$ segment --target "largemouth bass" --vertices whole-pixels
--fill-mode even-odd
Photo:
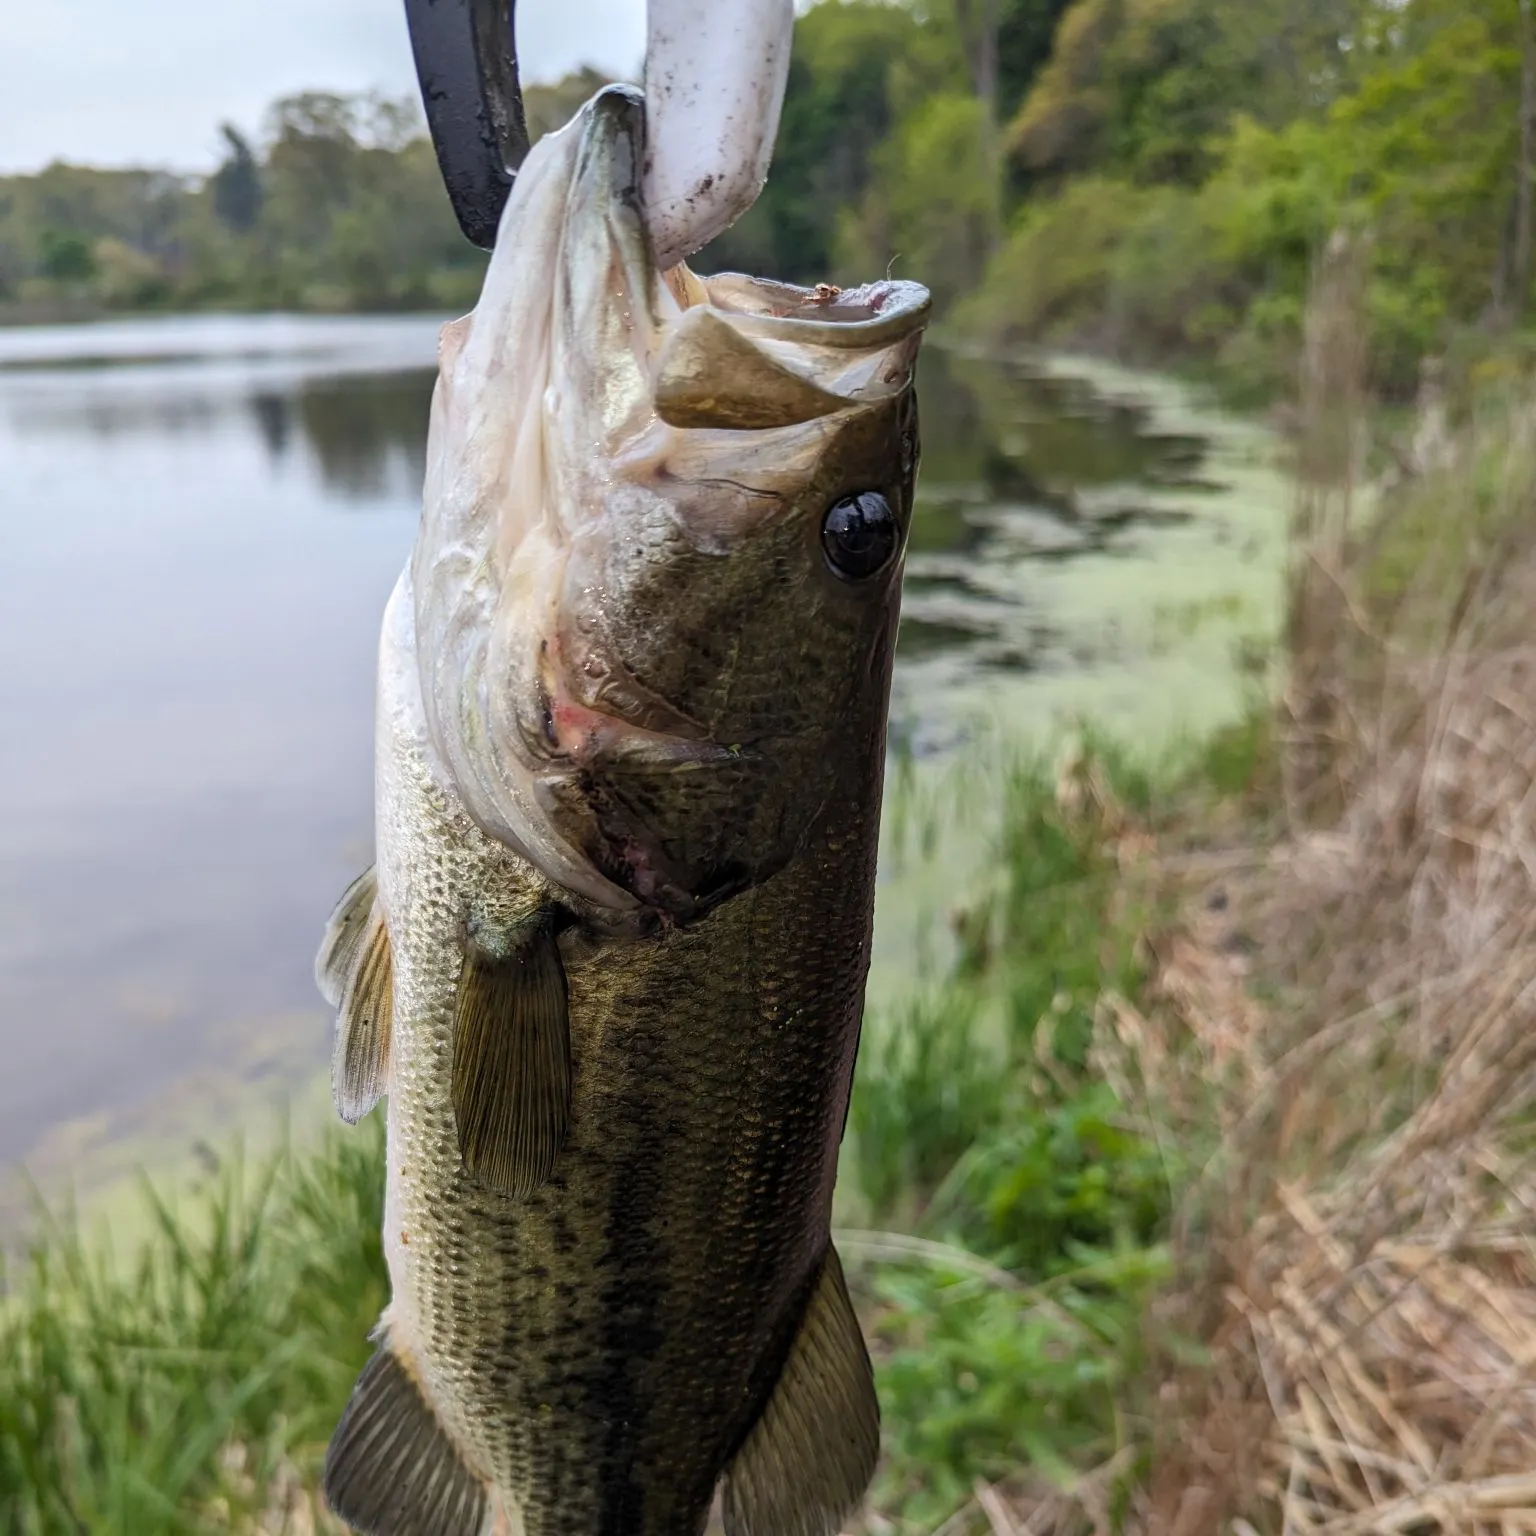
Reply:
[[[385,1243],[393,1297],[328,1454],[324,1488],[335,1511],[370,1536],[695,1536],[719,1487],[732,1536],[827,1536],[862,1498],[878,1454],[873,1374],[828,1233],[834,1175],[851,1086],[869,956],[887,702],[918,444],[912,375],[929,299],[919,285],[889,281],[840,292],[656,267],[642,221],[644,102],[616,86],[533,149],[513,189],[478,306],[443,332],[419,538],[383,620],[377,705],[376,866],[343,896],[320,951],[321,986],[339,1007],[334,1079],[338,1108],[352,1122],[388,1095]]]

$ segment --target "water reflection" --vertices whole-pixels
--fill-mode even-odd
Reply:
[[[263,390],[252,397],[249,406],[262,440],[274,462],[282,461],[298,437],[311,452],[324,487],[339,500],[371,501],[400,488],[420,486],[425,468],[425,425],[434,376],[431,370],[413,369],[378,374],[334,377],[306,382],[287,394]]]
[[[1198,434],[1156,430],[1149,407],[1028,364],[958,356],[932,349],[921,363],[923,469],[909,550],[893,707],[893,731],[901,748],[923,754],[953,750],[965,734],[963,701],[974,705],[993,677],[1084,665],[1102,656],[1117,639],[1111,626],[1073,635],[1041,600],[1051,581],[1043,568],[1092,557],[1145,557],[1148,534],[1188,524],[1209,481],[1201,479],[1208,444]],[[1169,505],[1169,491],[1179,491],[1185,504]]]
[[[289,1084],[311,1078],[326,1056],[326,1023],[313,990],[309,958],[332,899],[370,854],[372,677],[378,618],[415,530],[437,321],[209,317],[0,334],[0,718],[7,722],[0,780],[0,1164],[112,1137],[148,1105],[163,1123],[171,1085],[206,1109],[231,1075]],[[1144,405],[1050,372],[928,352],[922,369],[924,455],[893,697],[893,739],[917,754],[953,749],[980,708],[1026,698],[1037,680],[1074,679],[1123,650],[1124,586],[1173,550],[1181,561],[1232,536],[1207,503],[1215,477],[1201,433],[1161,427]]]

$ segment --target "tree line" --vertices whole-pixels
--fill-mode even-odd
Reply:
[[[55,164],[34,175],[0,178],[0,313],[16,318],[64,309],[228,306],[368,309],[455,305],[472,301],[484,260],[457,232],[414,101],[308,92],[276,101],[257,134],[224,124],[224,160],[209,177]],[[760,205],[700,261],[811,282],[843,276],[863,262],[929,273],[946,298],[960,274],[974,275],[994,241],[1002,214],[994,150],[998,118],[1015,111],[1049,53],[1065,0],[942,0],[938,7],[870,0],[824,0],[800,19],[773,175]],[[604,79],[590,68],[525,93],[534,136],[562,122]],[[947,183],[931,212],[922,180]],[[884,250],[894,237],[905,250]]]
[[[800,17],[773,173],[759,205],[697,261],[804,281],[839,280],[890,270],[929,282],[942,317],[990,339],[1094,346],[1137,360],[1207,366],[1238,387],[1270,389],[1292,364],[1311,261],[1335,231],[1351,230],[1369,251],[1365,297],[1377,384],[1389,393],[1410,390],[1422,358],[1483,336],[1520,334],[1532,283],[1536,76],[1531,0],[951,0],[822,0]],[[54,165],[35,175],[0,178],[0,311],[14,319],[69,308],[213,307],[355,309],[462,306],[472,301],[484,260],[457,233],[414,102],[312,92],[279,100],[255,135],[226,124],[224,161],[206,178]],[[559,124],[602,80],[590,69],[526,93],[535,133]]]

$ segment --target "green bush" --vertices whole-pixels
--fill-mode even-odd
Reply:
[[[874,1328],[888,1452],[875,1489],[875,1503],[907,1530],[929,1532],[970,1499],[974,1483],[1032,1472],[1038,1480],[1068,1486],[1075,1475],[1110,1458],[1134,1431],[1122,1412],[1149,1353],[1142,1331],[1147,1304],[1169,1272],[1167,1253],[1160,1247],[1134,1247],[1093,1257],[1045,1287],[1021,1287],[1006,1274],[979,1275],[963,1253],[949,1259],[939,1249],[916,1261],[885,1261],[873,1284],[879,1307]]]
[[[1026,204],[1011,235],[993,259],[979,291],[960,306],[954,319],[958,327],[1004,344],[1022,341],[1065,341],[1112,345],[1111,316],[1115,308],[1111,260],[1137,226],[1155,195],[1126,183],[1100,178],[1085,178],[1066,187],[1059,196]]]

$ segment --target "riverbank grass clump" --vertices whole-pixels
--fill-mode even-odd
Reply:
[[[150,1234],[130,1257],[88,1240],[69,1217],[43,1217],[26,1258],[8,1269],[0,1309],[0,1530],[10,1536],[89,1532],[160,1536],[223,1530],[299,1533],[318,1529],[319,1510],[311,1491],[334,1419],[370,1349],[366,1338],[386,1297],[379,1229],[382,1213],[382,1138],[376,1125],[351,1135],[334,1134],[314,1153],[283,1152],[254,1168],[234,1153],[200,1195],[175,1203],[146,1187]]]
[[[958,954],[945,980],[874,1030],[854,1100],[849,1174],[877,1229],[837,1234],[866,1301],[886,1417],[887,1459],[875,1492],[873,1524],[931,1530],[971,1503],[974,1483],[1007,1477],[1024,1464],[1055,1483],[1137,1448],[1144,1436],[1122,1413],[1151,1347],[1141,1326],[1148,1303],[1168,1273],[1165,1226],[1181,1176],[1177,1156],[1104,1077],[1097,1060],[1109,999],[1140,994],[1148,971],[1140,938],[1153,913],[1152,894],[1134,877],[1138,834],[1110,783],[1112,777],[1143,795],[1147,786],[1126,768],[1111,776],[1096,759],[1077,758],[1057,778],[1038,762],[1016,768],[1007,781],[992,885],[954,915]]]
[[[1288,826],[1250,863],[1233,895],[1261,949],[1269,999],[1245,1029],[1242,1088],[1219,1109],[1227,1129],[1201,1210],[1219,1292],[1206,1295],[1216,1363],[1199,1390],[1203,1416],[1167,1469],[1168,1485],[1202,1490],[1215,1521],[1241,1514],[1265,1530],[1451,1532],[1536,1528],[1536,1399],[1533,1127],[1536,1113],[1536,659],[1528,628],[1536,584],[1536,461],[1529,386],[1475,400],[1465,426],[1369,502],[1352,482],[1364,453],[1323,454],[1303,476],[1293,592],[1291,685],[1283,702]],[[1312,415],[1337,422],[1351,419],[1347,322],[1319,329],[1333,360],[1315,357],[1306,377]],[[1249,1456],[1222,1455],[1220,1425],[1249,1425]]]

